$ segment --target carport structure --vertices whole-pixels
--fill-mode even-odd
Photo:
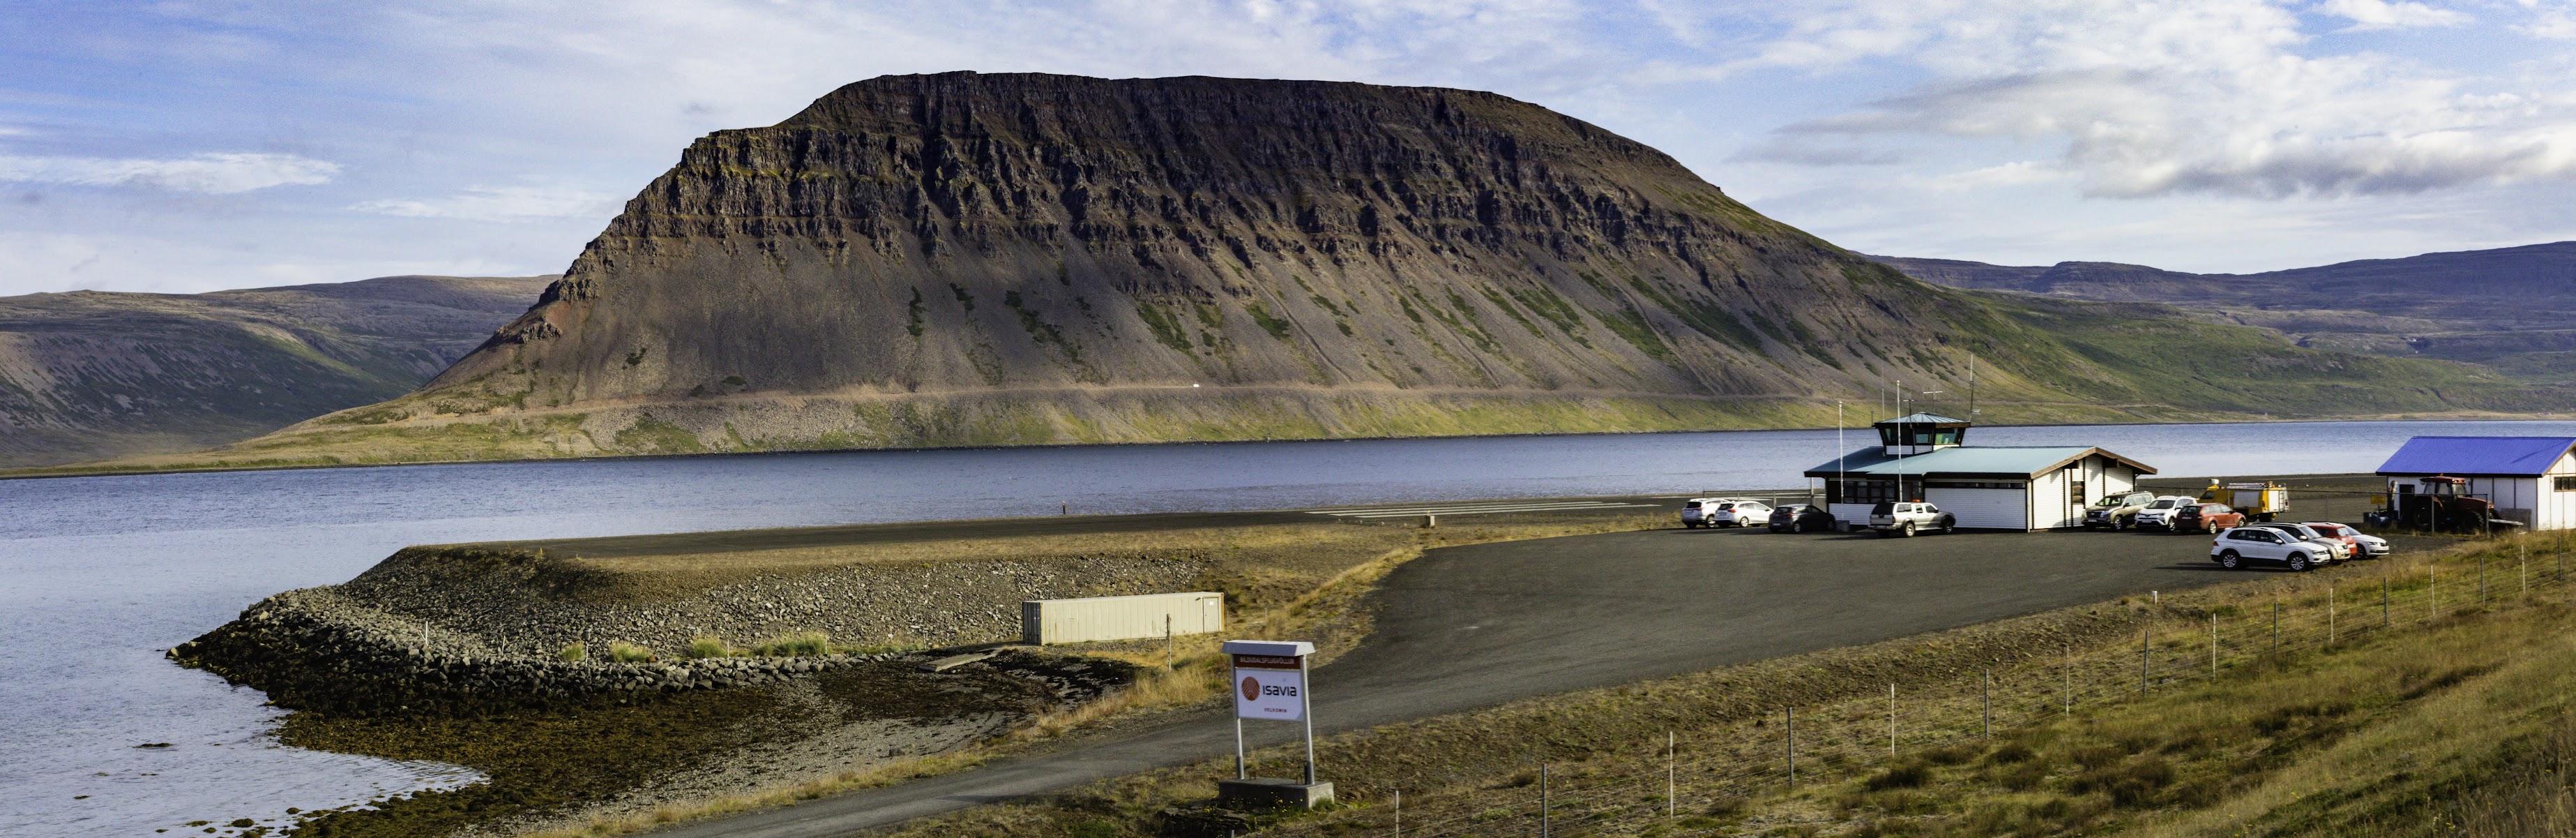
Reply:
[[[2576,529],[2576,437],[2534,436],[2413,436],[2375,472],[2389,480],[2392,506],[2402,504],[2404,496],[2425,492],[2425,477],[2449,477],[2464,480],[2461,494],[2490,500],[2497,517],[2512,520],[2535,530]]]
[[[1827,509],[1841,522],[1865,526],[1872,507],[1883,502],[1929,502],[1952,514],[1961,528],[2026,531],[2081,526],[2085,507],[2099,497],[2133,491],[2138,478],[2157,473],[2151,466],[2094,446],[1966,446],[1967,421],[1919,413],[1875,423],[1883,444],[1858,450],[1804,472],[1806,476],[1825,480]]]

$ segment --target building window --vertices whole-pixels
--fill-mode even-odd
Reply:
[[[1872,504],[1898,501],[1896,484],[1892,481],[1858,480],[1840,481],[1841,490],[1828,502],[1843,503]]]
[[[2553,479],[2554,490],[2559,491],[2576,491],[2576,476],[2560,476]]]
[[[1927,488],[1974,489],[1990,489],[2019,490],[2025,488],[2025,484],[2019,482],[2001,481],[1927,481],[1922,485]]]

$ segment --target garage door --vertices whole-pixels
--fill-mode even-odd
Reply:
[[[1952,514],[1960,527],[1970,528],[2029,530],[2026,492],[2022,489],[1969,489],[1933,487],[1926,489],[1925,500]]]

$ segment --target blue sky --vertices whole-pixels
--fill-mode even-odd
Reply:
[[[1817,3],[1509,0],[1112,0],[1050,3],[631,0],[615,3],[14,3],[0,26],[0,294],[85,289],[185,292],[411,273],[524,274],[560,271],[632,194],[706,131],[773,123],[838,85],[878,75],[956,70],[1306,78],[1487,89],[1563,111],[1663,149],[1759,210],[1859,251],[2025,264],[2104,259],[2199,271],[2245,271],[2576,238],[2576,0],[2150,0],[1833,0]]]

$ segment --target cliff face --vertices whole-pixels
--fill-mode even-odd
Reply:
[[[1035,388],[1109,395],[1122,388],[1258,388],[1408,401],[1405,394],[1572,394],[1688,400],[1807,396],[1841,389],[1861,358],[1925,348],[1946,321],[1925,288],[1750,211],[1657,151],[1556,113],[1488,93],[1346,84],[1193,78],[1119,81],[1057,76],[953,74],[880,78],[839,89],[778,126],[710,134],[635,199],[530,312],[430,385],[429,392],[533,407],[697,401],[749,395],[960,396]]]
[[[2108,387],[2112,403],[2148,402],[2108,370],[1964,292],[1925,284],[1754,213],[1658,151],[1549,110],[1484,92],[1339,83],[1188,78],[1134,80],[957,73],[879,78],[843,87],[775,126],[711,133],[640,193],[528,312],[414,395],[318,419],[223,455],[443,459],[776,448],[1133,441],[1782,426],[1830,421],[1835,396],[1878,392],[1888,380],[1957,382],[1974,351],[1988,397],[2068,406]],[[2055,409],[2047,418],[2137,418],[2135,411]]]

